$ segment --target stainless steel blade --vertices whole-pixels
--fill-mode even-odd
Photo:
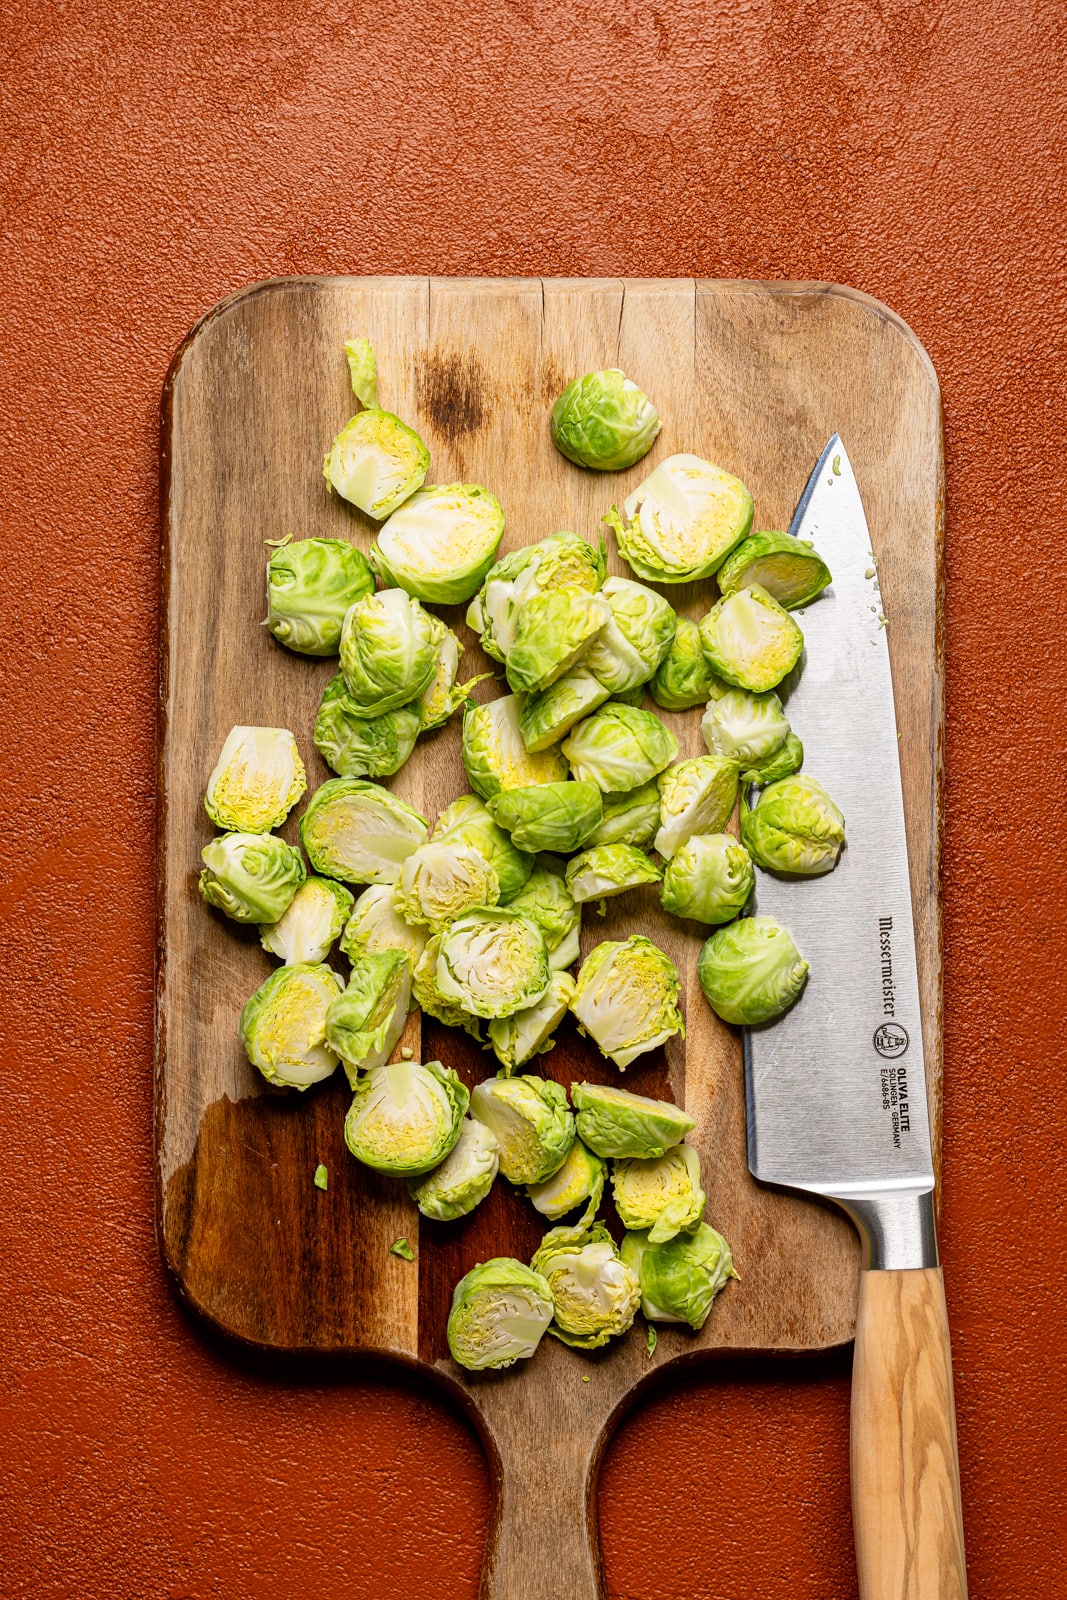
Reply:
[[[805,635],[805,653],[784,695],[791,724],[805,745],[804,771],[819,781],[844,812],[847,844],[833,873],[812,879],[787,879],[759,872],[755,910],[775,917],[790,931],[811,972],[799,1002],[777,1022],[745,1030],[748,1153],[751,1172],[763,1181],[837,1198],[865,1229],[871,1198],[879,1199],[879,1219],[869,1232],[923,1233],[891,1245],[892,1265],[928,1265],[900,1256],[932,1253],[932,1163],[907,850],[888,640],[868,527],[853,469],[837,434],[827,445],[799,503],[790,532],[811,541],[831,569],[833,584],[797,616]],[[917,1222],[915,1196],[927,1196]],[[908,1221],[893,1225],[894,1208]]]

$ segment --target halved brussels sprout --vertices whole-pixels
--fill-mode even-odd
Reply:
[[[583,663],[614,696],[634,690],[650,680],[669,651],[678,620],[668,601],[645,586],[627,579],[611,576],[605,581],[601,595],[611,611],[600,632],[588,647]]]
[[[419,813],[379,785],[359,778],[335,778],[324,783],[314,794],[299,824],[303,846],[316,872],[351,883],[395,883],[399,879],[403,861],[428,839],[428,823]]]
[[[321,963],[340,934],[352,909],[354,897],[343,885],[325,878],[308,876],[278,921],[260,926],[260,939],[263,949],[279,957],[288,965]]]
[[[585,1208],[575,1227],[587,1228],[594,1218],[603,1194],[607,1170],[606,1162],[585,1146],[580,1139],[575,1138],[566,1159],[552,1176],[540,1183],[528,1185],[526,1192],[538,1212],[554,1222],[583,1204]]]
[[[412,970],[406,954],[395,950],[365,955],[353,964],[348,985],[331,1005],[326,1017],[326,1037],[328,1045],[340,1057],[351,1086],[355,1089],[360,1071],[371,1071],[387,1061],[403,1030],[410,1007]]]
[[[676,1105],[600,1084],[583,1083],[572,1085],[571,1095],[576,1114],[577,1134],[589,1148],[602,1157],[647,1159],[661,1156],[685,1137],[695,1125],[695,1120]]]
[[[567,972],[554,972],[544,996],[532,1006],[504,1018],[491,1020],[488,1027],[489,1039],[506,1076],[536,1055],[546,1053],[555,1046],[551,1036],[567,1012],[575,987],[574,981]]]
[[[204,803],[208,816],[219,828],[248,834],[263,833],[282,825],[307,788],[306,773],[293,735],[288,729],[236,726],[229,732],[207,786]]]
[[[520,727],[521,697],[509,695],[479,704],[469,700],[464,714],[462,736],[463,761],[472,789],[486,801],[503,790],[562,781],[568,776],[568,765],[558,746],[536,752],[528,752]]]
[[[603,542],[595,549],[573,532],[563,531],[547,537],[537,544],[508,554],[492,568],[479,595],[472,603],[467,615],[468,626],[480,634],[483,650],[496,660],[505,661],[514,642],[518,614],[525,602],[537,592],[558,588],[577,587],[593,593],[601,588],[606,574],[606,557]]]
[[[655,839],[655,849],[668,859],[693,835],[720,833],[732,814],[738,791],[738,765],[733,759],[709,755],[677,762],[660,774],[658,780],[661,809],[661,824]]]
[[[735,760],[743,770],[767,760],[783,747],[791,731],[778,696],[772,692],[758,695],[739,689],[713,686],[713,693],[701,723],[701,730],[708,752]]]
[[[323,759],[333,771],[344,777],[385,776],[395,773],[410,756],[422,726],[421,705],[417,703],[399,707],[369,719],[349,694],[342,674],[338,674],[326,684],[314,725],[313,740]]]
[[[274,545],[267,567],[268,608],[267,627],[278,641],[291,650],[317,657],[337,655],[344,616],[356,601],[375,590],[375,577],[363,552],[344,540],[309,538],[293,542],[288,537]]]
[[[624,942],[606,941],[595,947],[581,967],[571,1008],[583,1032],[591,1036],[602,1052],[623,1071],[641,1054],[659,1046],[678,1033],[684,1035],[684,1021],[677,1004],[680,988],[678,972],[671,960],[646,937],[634,934]]]
[[[569,966],[574,957],[562,962],[555,959],[556,952],[580,931],[581,913],[568,889],[563,875],[539,863],[532,870],[521,892],[511,899],[509,908],[531,917],[540,927],[544,937],[551,967]]]
[[[455,841],[479,850],[498,875],[500,890],[500,903],[512,903],[529,879],[534,866],[533,854],[517,849],[508,833],[496,824],[483,800],[478,796],[471,794],[458,797],[439,816],[431,834],[431,842]]]
[[[572,858],[567,867],[566,876],[567,885],[576,903],[580,904],[593,900],[602,901],[637,887],[661,881],[663,871],[642,851],[628,844],[608,844],[588,848]]]
[[[754,585],[723,597],[701,621],[699,627],[703,650],[711,669],[728,683],[754,693],[762,693],[773,689],[797,663],[803,650],[803,634],[788,612],[761,587]]]
[[[413,995],[422,1011],[448,1026],[456,1027],[464,1030],[481,1044],[481,1023],[465,1009],[443,995],[437,985],[436,977],[438,955],[443,934],[435,934],[427,942],[423,953],[414,970],[413,979]]]
[[[645,848],[652,846],[660,821],[660,799],[658,781],[654,778],[630,791],[603,794],[603,819],[587,842],[590,846],[612,844],[627,844]]]
[[[710,695],[712,674],[704,657],[698,624],[687,618],[678,617],[676,632],[669,651],[658,668],[650,684],[652,700],[664,710],[682,711],[706,702]]]
[[[816,779],[803,774],[797,774],[770,784],[761,791],[754,808],[750,810],[742,797],[740,821],[742,841],[756,862],[767,870],[793,875],[812,876],[830,872],[836,865],[845,842],[844,816]]]
[[[803,762],[804,752],[802,742],[791,730],[782,745],[775,752],[756,763],[751,763],[743,767],[741,773],[742,784],[753,783],[766,786],[798,771]]]
[[[576,779],[594,784],[604,793],[624,792],[644,784],[671,763],[678,755],[678,742],[655,714],[610,700],[573,729],[561,746]]]
[[[702,1222],[693,1233],[682,1233],[663,1243],[651,1243],[646,1233],[625,1233],[621,1246],[621,1256],[638,1278],[641,1286],[641,1310],[648,1321],[687,1323],[695,1329],[703,1328],[715,1296],[731,1278],[736,1276],[729,1247],[724,1238],[708,1225]]]
[[[534,1005],[547,991],[551,976],[543,934],[535,921],[519,912],[500,907],[470,911],[452,921],[441,935],[434,977],[435,986],[445,1000],[460,1006],[474,1017],[490,1019],[505,1017]]]
[[[602,799],[599,791],[593,783],[567,781],[535,784],[519,788],[510,788],[489,798],[489,809],[495,821],[509,832],[516,846],[527,851],[566,854],[578,848],[602,819]]]
[[[591,593],[576,586],[535,592],[519,608],[516,619],[514,641],[507,656],[506,671],[509,686],[516,692],[543,691],[570,669],[596,638],[611,616],[609,605],[601,593]]]
[[[469,1370],[502,1369],[532,1356],[554,1314],[550,1287],[544,1278],[521,1262],[507,1257],[492,1259],[473,1268],[456,1285],[447,1326],[448,1347],[457,1364]]]
[[[495,906],[499,900],[499,881],[493,867],[476,846],[456,840],[441,840],[423,845],[404,861],[399,885],[398,908],[407,922],[439,931],[461,914],[476,907]]]
[[[437,667],[437,640],[434,622],[417,601],[396,587],[363,597],[351,607],[344,620],[340,643],[341,670],[352,700],[366,718],[376,717],[418,699],[435,679]]]
[[[498,1141],[500,1171],[514,1185],[538,1184],[549,1178],[562,1166],[574,1141],[576,1120],[569,1108],[566,1091],[558,1083],[534,1075],[508,1076],[500,1075],[477,1084],[471,1094],[471,1115],[491,1128]]]
[[[396,949],[407,955],[413,970],[418,966],[427,942],[425,930],[410,926],[400,912],[398,906],[399,890],[396,884],[378,884],[365,889],[358,898],[340,941],[340,949],[354,963],[365,954]]]
[[[544,690],[527,696],[519,716],[520,730],[528,752],[537,753],[556,745],[572,727],[609,698],[609,692],[583,663],[578,663]]]
[[[747,850],[730,833],[695,834],[679,849],[668,863],[661,893],[663,908],[678,916],[713,924],[729,922],[743,911],[751,897],[755,884],[754,870]]]
[[[489,570],[504,531],[504,514],[498,500],[489,490],[473,484],[456,483],[424,487],[388,518],[371,547],[370,562],[386,583],[396,585],[422,601],[450,606],[472,599]]]
[[[460,657],[463,648],[456,634],[438,618],[430,614],[432,628],[437,641],[437,658],[435,675],[420,697],[418,704],[421,712],[421,732],[443,726],[466,699],[477,684],[493,676],[490,672],[481,674],[463,684],[456,684]]]
[[[548,1331],[573,1348],[591,1349],[605,1345],[611,1337],[621,1335],[631,1327],[642,1297],[637,1275],[623,1262],[604,1223],[594,1223],[588,1228],[553,1227],[545,1236],[531,1263],[533,1270],[543,1273],[551,1288],[555,1318]]]
[[[802,989],[809,969],[788,932],[769,916],[744,918],[719,929],[703,946],[698,963],[698,978],[710,1006],[724,1021],[739,1025],[754,1025],[774,1019],[792,1006]]]
[[[624,500],[625,523],[613,506],[609,519],[616,532],[620,552],[640,579],[653,582],[678,583],[711,576],[751,529],[754,502],[747,488],[737,479],[697,456],[681,453],[666,459]]]
[[[409,1192],[423,1215],[438,1221],[451,1221],[468,1214],[488,1195],[499,1168],[498,1147],[495,1136],[487,1126],[466,1116],[462,1120],[459,1139],[444,1161],[423,1178],[409,1181]]]
[[[359,1077],[344,1127],[345,1142],[356,1159],[377,1171],[411,1177],[421,1176],[440,1164],[457,1144],[470,1095],[455,1072],[438,1062],[401,1061],[377,1067]]]
[[[326,1043],[326,1017],[329,1007],[342,988],[341,979],[325,964],[310,963],[284,966],[275,970],[246,1003],[240,1015],[239,1033],[250,1061],[273,1084],[303,1089],[330,1076],[338,1065],[338,1058]]]
[[[790,610],[808,604],[832,581],[830,571],[811,546],[783,532],[767,531],[752,534],[734,551],[720,569],[717,576],[720,592],[724,596],[755,584],[763,588],[783,607]]]
[[[655,408],[643,391],[618,368],[585,373],[568,384],[552,407],[550,426],[553,442],[565,457],[579,466],[602,471],[622,471],[631,467],[648,452],[660,431],[661,421]]]
[[[354,416],[335,438],[325,458],[323,470],[328,483],[338,494],[378,521],[387,517],[423,484],[431,457],[421,438],[394,415],[377,407],[376,362],[367,339],[345,342],[353,388],[364,409]]]
[[[612,1182],[615,1205],[624,1227],[631,1230],[648,1230],[648,1243],[656,1244],[669,1240],[682,1231],[692,1231],[703,1218],[707,1198],[701,1187],[700,1161],[696,1149],[682,1142],[658,1157],[616,1160],[613,1165]]]
[[[213,839],[202,851],[204,867],[199,880],[199,892],[204,900],[238,922],[260,924],[277,922],[287,909],[308,874],[300,852],[273,834],[232,832]]]

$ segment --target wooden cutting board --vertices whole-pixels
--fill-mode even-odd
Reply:
[[[200,850],[214,832],[201,806],[205,782],[231,724],[284,725],[295,731],[313,788],[329,776],[310,740],[318,698],[335,665],[287,653],[264,629],[266,540],[341,535],[367,549],[375,525],[327,492],[319,467],[328,441],[353,411],[343,339],[366,333],[379,356],[381,401],[419,429],[432,453],[431,481],[482,482],[500,497],[508,521],[502,552],[567,527],[595,541],[603,513],[667,454],[694,451],[744,479],[755,496],[757,527],[783,528],[826,438],[840,430],[857,471],[881,574],[896,689],[936,1148],[940,1125],[940,996],[941,530],[943,486],[939,397],[931,365],[913,335],[886,308],[854,292],[819,284],[594,280],[277,279],[224,300],[188,336],[167,379],[163,429],[163,627],[159,781],[159,941],[157,1087],[158,1225],[162,1251],[184,1300],[219,1329],[247,1344],[279,1350],[381,1354],[431,1370],[473,1416],[487,1447],[497,1492],[482,1589],[492,1600],[593,1600],[600,1592],[594,1497],[597,1463],[608,1435],[634,1396],[669,1369],[738,1352],[810,1353],[846,1343],[853,1334],[859,1252],[851,1227],[830,1207],[757,1187],[746,1170],[740,1037],[711,1014],[695,979],[700,930],[665,916],[648,890],[586,909],[583,949],[639,929],[669,952],[682,973],[688,1035],[631,1067],[626,1088],[683,1102],[695,1117],[710,1220],[730,1240],[740,1277],[720,1295],[701,1334],[664,1326],[650,1358],[642,1319],[621,1342],[588,1356],[546,1338],[532,1361],[498,1374],[467,1375],[449,1360],[444,1328],[453,1285],[473,1263],[499,1253],[530,1258],[545,1224],[502,1179],[472,1216],[447,1226],[421,1220],[402,1183],[363,1170],[345,1151],[341,1127],[349,1096],[342,1074],[304,1094],[270,1089],[248,1063],[235,1033],[240,1006],[273,968],[255,934],[206,909],[196,893]],[[652,454],[625,475],[576,470],[549,443],[548,410],[565,383],[578,372],[619,365],[653,396],[664,424]],[[465,789],[458,723],[425,739],[389,786],[429,818]],[[412,1016],[403,1042],[476,1082],[496,1064],[463,1034]],[[568,1021],[553,1052],[533,1067],[559,1079],[620,1080]],[[665,590],[679,611],[697,619],[716,596],[711,582]],[[441,612],[465,641],[464,675],[489,667],[458,608]],[[698,711],[667,718],[685,755],[702,753]],[[412,1264],[389,1253],[401,1235],[417,1250]],[[327,1193],[311,1183],[319,1161],[330,1170]],[[610,538],[612,570],[625,573]]]

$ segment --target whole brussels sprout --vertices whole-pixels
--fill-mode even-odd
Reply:
[[[457,1364],[469,1370],[502,1369],[532,1356],[553,1316],[553,1301],[547,1280],[521,1262],[507,1257],[492,1259],[473,1268],[456,1285],[447,1326],[448,1347]]]
[[[554,1222],[583,1204],[585,1208],[575,1227],[580,1229],[588,1227],[594,1218],[603,1194],[607,1170],[606,1162],[585,1146],[580,1139],[575,1138],[565,1161],[550,1178],[527,1187],[526,1193],[538,1212]]]
[[[496,873],[500,888],[500,903],[506,904],[514,901],[529,879],[534,867],[534,855],[517,848],[508,833],[496,824],[483,800],[478,796],[471,794],[458,797],[440,814],[431,834],[432,842],[457,842],[478,849]]]
[[[329,1007],[343,987],[340,978],[326,965],[313,963],[284,966],[275,970],[245,1004],[240,1017],[239,1034],[249,1059],[270,1083],[303,1089],[330,1076],[338,1065],[338,1058],[326,1042],[326,1017]]]
[[[610,700],[573,729],[561,746],[576,779],[595,784],[604,793],[624,792],[644,784],[671,763],[678,755],[677,741],[655,714]]]
[[[344,777],[385,776],[395,773],[410,756],[422,726],[421,703],[398,707],[368,720],[349,694],[343,676],[339,673],[326,685],[314,725],[313,740],[324,761],[335,772]]]
[[[462,1120],[459,1139],[444,1161],[423,1178],[409,1181],[409,1192],[423,1215],[438,1221],[451,1221],[468,1214],[488,1195],[499,1168],[497,1140],[488,1127],[466,1116]]]
[[[770,784],[762,790],[754,808],[750,811],[743,798],[741,808],[741,838],[753,859],[767,870],[793,875],[812,876],[830,872],[837,863],[845,841],[844,817],[824,789],[812,777],[798,774]]]
[[[676,631],[669,651],[660,664],[651,681],[650,690],[653,701],[664,710],[682,711],[706,702],[711,695],[712,675],[703,653],[698,625],[688,618],[678,617]]]
[[[606,1344],[611,1337],[623,1334],[632,1324],[642,1297],[637,1276],[623,1262],[607,1228],[600,1222],[588,1228],[553,1227],[545,1236],[531,1263],[533,1270],[543,1273],[551,1288],[555,1318],[548,1331],[573,1348],[594,1349]]]
[[[376,717],[418,699],[435,679],[437,667],[437,640],[434,622],[417,601],[396,587],[363,597],[352,606],[344,619],[340,643],[341,670],[351,699],[367,718]]]
[[[501,889],[495,869],[476,846],[456,840],[441,840],[427,843],[407,857],[402,866],[398,899],[400,914],[410,923],[439,931],[460,914],[477,907],[496,906]]]
[[[612,575],[605,581],[601,594],[609,609],[609,614],[601,630],[585,652],[584,663],[599,681],[615,695],[635,690],[649,681],[669,651],[675,634],[677,619],[668,601],[644,585]]]
[[[370,563],[387,584],[398,586],[421,601],[451,606],[472,599],[489,570],[504,532],[504,515],[499,502],[489,490],[473,484],[455,483],[423,487],[387,518],[371,548]]]
[[[736,1277],[729,1247],[724,1238],[708,1225],[702,1222],[693,1232],[680,1234],[662,1243],[652,1243],[646,1234],[634,1231],[624,1234],[620,1255],[639,1279],[641,1290],[641,1310],[648,1321],[687,1323],[695,1329],[703,1328],[716,1295],[732,1277]]]
[[[747,850],[730,833],[694,834],[676,853],[668,863],[661,893],[663,908],[678,916],[713,924],[729,922],[744,910],[755,888],[755,873]]]
[[[527,696],[519,716],[520,730],[527,750],[533,753],[544,751],[557,744],[572,727],[609,698],[609,692],[583,662],[579,663],[554,681],[548,688]]]
[[[602,1157],[650,1159],[661,1156],[685,1137],[696,1124],[693,1118],[671,1103],[637,1095],[611,1086],[590,1083],[574,1084],[571,1091],[578,1135],[589,1148]]]
[[[423,953],[414,970],[413,979],[413,995],[421,1010],[448,1026],[463,1029],[481,1044],[481,1024],[479,1019],[442,993],[437,984],[437,961],[443,935],[439,933],[433,935],[427,942]]]
[[[491,1128],[498,1141],[500,1169],[506,1179],[516,1185],[538,1184],[549,1178],[562,1166],[574,1141],[575,1119],[568,1106],[566,1091],[558,1083],[534,1075],[508,1076],[501,1075],[477,1084],[471,1094],[471,1115]]]
[[[700,727],[708,752],[736,760],[743,771],[767,760],[782,748],[790,734],[790,727],[778,696],[772,692],[756,695],[741,689],[719,687],[709,701]]]
[[[199,892],[206,903],[222,911],[233,920],[246,923],[276,923],[287,909],[308,874],[300,852],[273,834],[233,832],[213,839],[202,851],[204,867],[199,880]]]
[[[567,885],[576,903],[580,904],[593,900],[603,901],[637,887],[661,881],[662,871],[643,851],[627,844],[609,844],[588,848],[572,858],[568,865],[566,875]]]
[[[770,755],[757,762],[744,766],[741,772],[741,780],[743,784],[769,785],[798,771],[803,762],[804,752],[802,742],[791,730],[782,745]]]
[[[398,908],[399,890],[395,884],[376,884],[364,890],[358,898],[341,938],[340,949],[355,964],[364,954],[396,949],[407,955],[413,971],[418,965],[427,943],[425,930],[409,925]]]
[[[830,571],[811,546],[785,533],[772,531],[751,534],[731,555],[719,570],[717,580],[721,594],[726,595],[755,584],[763,588],[783,607],[790,610],[808,604],[832,581]]]
[[[754,585],[723,597],[701,621],[699,627],[703,651],[712,670],[728,683],[754,693],[762,693],[774,689],[797,663],[803,650],[803,634],[788,612],[761,587]]]
[[[564,855],[578,848],[602,819],[602,804],[600,792],[593,783],[568,781],[536,784],[519,788],[511,788],[491,797],[488,803],[493,819],[510,834],[517,847],[534,853],[546,851]]]
[[[591,846],[611,844],[627,844],[645,848],[651,847],[660,824],[660,795],[658,781],[654,778],[634,789],[620,793],[606,793],[603,797],[603,819],[587,842]]]
[[[404,860],[428,839],[428,824],[420,814],[379,785],[357,778],[335,778],[324,783],[314,794],[299,822],[301,841],[316,872],[351,883],[396,883]]]
[[[676,1145],[660,1156],[649,1159],[636,1158],[616,1160],[613,1165],[612,1180],[614,1201],[621,1221],[626,1229],[648,1230],[648,1243],[656,1244],[669,1240],[682,1231],[691,1231],[701,1222],[706,1206],[706,1195],[701,1187],[700,1160],[695,1149],[685,1143]]]
[[[326,1017],[326,1040],[331,1049],[340,1057],[351,1086],[355,1089],[360,1071],[370,1071],[386,1063],[403,1030],[410,1006],[412,969],[407,956],[397,949],[365,955],[353,964],[348,986],[331,1004]]]
[[[643,391],[618,368],[586,373],[570,382],[553,405],[550,424],[553,442],[565,457],[579,466],[602,471],[622,471],[631,467],[647,453],[661,430],[659,414]]]
[[[624,942],[606,941],[596,946],[583,963],[578,976],[576,994],[571,1007],[582,1031],[591,1036],[601,1051],[623,1070],[642,1054],[665,1043],[676,1034],[684,1035],[684,1021],[677,1004],[680,988],[678,972],[671,960],[643,935],[633,935]]]
[[[503,790],[563,781],[568,775],[568,765],[558,746],[538,752],[528,752],[520,727],[521,698],[510,694],[481,704],[468,701],[463,720],[462,741],[463,762],[472,788],[485,801]]]
[[[467,614],[468,625],[481,636],[482,647],[488,655],[501,662],[506,660],[514,642],[518,615],[526,601],[534,594],[556,588],[579,588],[594,594],[602,586],[606,573],[606,555],[602,539],[595,549],[573,532],[562,531],[505,556],[491,569],[479,594],[472,602]]]
[[[440,937],[434,980],[439,994],[476,1018],[503,1018],[534,1005],[548,991],[551,975],[543,933],[535,921],[519,912],[501,907],[469,911],[449,924]]]
[[[207,814],[219,828],[248,834],[263,833],[281,826],[306,789],[306,774],[294,737],[288,729],[236,726],[229,732],[208,782],[204,803]]]
[[[769,916],[746,917],[716,931],[703,946],[698,963],[698,976],[704,993],[713,1010],[726,1022],[741,1025],[754,1025],[777,1018],[793,1004],[803,987],[809,969],[787,931]]]
[[[297,891],[289,905],[277,922],[260,926],[260,942],[265,951],[280,957],[287,965],[323,963],[335,940],[340,936],[352,909],[354,898],[348,889],[335,881],[310,875]]]
[[[291,650],[317,657],[337,655],[344,615],[357,600],[375,591],[375,577],[364,554],[345,540],[310,538],[292,542],[288,537],[274,545],[267,567],[268,608],[267,627],[278,641]]]
[[[344,1126],[345,1143],[357,1160],[377,1171],[418,1178],[440,1164],[456,1145],[469,1102],[469,1093],[454,1071],[438,1062],[401,1061],[378,1067],[360,1076]]]
[[[546,1053],[554,1048],[553,1033],[567,1013],[575,988],[574,981],[567,972],[553,972],[547,992],[533,1006],[489,1022],[488,1031],[490,1042],[506,1076],[536,1055]]]
[[[666,458],[624,501],[625,522],[613,506],[608,518],[615,531],[620,552],[638,577],[648,582],[679,583],[711,576],[751,529],[754,505],[748,489],[737,479],[695,455],[681,454]]]
[[[514,641],[507,656],[506,671],[509,686],[516,692],[545,690],[571,668],[597,637],[612,615],[609,606],[601,593],[591,593],[577,586],[534,592],[519,609],[516,618]]]
[[[339,495],[378,521],[387,517],[423,484],[429,466],[430,454],[419,436],[396,416],[377,407],[377,366],[368,340],[360,339],[345,343],[353,389],[363,408],[337,435],[325,457],[323,469],[327,482]]]
[[[555,953],[581,929],[581,910],[571,895],[563,875],[539,863],[531,872],[521,892],[511,899],[510,909],[521,912],[536,921],[544,935],[550,966],[570,965],[570,961],[560,962],[554,960]]]
[[[721,832],[732,814],[738,791],[738,765],[729,758],[709,755],[677,762],[660,774],[658,780],[662,822],[655,839],[655,849],[668,859],[694,834],[715,834]]]

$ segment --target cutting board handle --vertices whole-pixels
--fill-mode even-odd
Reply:
[[[967,1590],[948,1321],[942,1270],[933,1267],[907,1270],[868,1270],[861,1274],[852,1387],[851,1424],[852,1499],[860,1600],[966,1600]]]

